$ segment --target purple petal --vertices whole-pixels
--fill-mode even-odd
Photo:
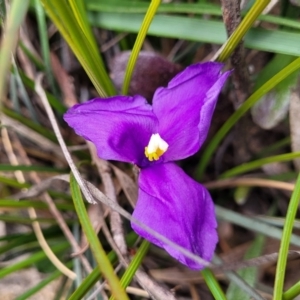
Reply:
[[[189,67],[175,77],[169,84],[167,88],[161,88],[156,91],[153,101],[153,110],[159,121],[159,135],[170,145],[167,151],[164,155],[164,161],[170,161],[182,159],[192,155],[197,152],[202,144],[205,140],[210,126],[211,120],[219,94],[230,72],[221,74],[222,64],[209,62],[211,63],[196,64]]]
[[[118,96],[105,99],[98,98],[85,103],[76,105],[67,111],[63,119],[75,130],[77,134],[94,143],[97,149],[98,156],[104,159],[128,162],[140,165],[146,160],[144,150],[148,143],[152,133],[156,131],[157,124],[157,120],[152,111],[152,107],[148,104],[144,98],[140,96],[129,97],[123,96]]]
[[[218,240],[216,229],[217,225],[215,215],[213,202],[207,190],[201,185],[186,175],[183,170],[173,163],[168,163],[154,165],[141,171],[139,179],[139,195],[137,205],[134,211],[133,216],[167,238],[206,260],[211,260]],[[132,227],[137,233],[151,242],[165,249],[173,257],[192,269],[200,269],[204,266],[186,257],[179,251],[155,238],[137,225],[132,222]]]

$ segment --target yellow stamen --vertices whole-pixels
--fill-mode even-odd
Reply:
[[[152,135],[149,142],[147,147],[145,147],[145,156],[151,161],[155,160],[156,161],[166,152],[168,148],[168,144],[162,139],[158,133],[156,134],[152,134]]]

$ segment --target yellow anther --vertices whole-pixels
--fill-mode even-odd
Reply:
[[[166,152],[168,148],[168,144],[162,139],[158,133],[156,134],[152,134],[152,135],[149,142],[147,147],[145,147],[145,156],[150,160],[148,161],[153,161],[153,160],[157,161],[160,157],[162,155]]]

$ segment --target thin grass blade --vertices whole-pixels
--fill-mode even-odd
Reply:
[[[299,174],[296,183],[295,189],[292,195],[290,200],[283,230],[282,238],[280,244],[279,255],[277,263],[274,288],[273,299],[276,300],[282,299],[283,291],[283,287],[284,283],[288,252],[291,241],[293,226],[298,209],[300,200],[300,172]]]
[[[121,300],[125,299],[129,299],[121,285],[119,280],[115,274],[111,264],[108,257],[103,249],[97,236],[91,224],[82,198],[80,189],[73,175],[71,175],[70,180],[70,186],[75,208],[78,216],[79,220],[88,240],[99,268],[107,280],[111,288],[113,294],[116,298]]]
[[[0,84],[0,109],[1,107],[1,101],[4,95],[6,86],[5,88],[6,81],[5,79],[10,67],[11,60],[11,56],[15,49],[17,42],[18,35],[18,31],[26,15],[29,3],[29,0],[17,1],[19,0],[13,0],[11,3],[11,8],[8,15],[6,20],[4,32],[2,33],[2,37],[0,53],[0,79],[1,77]]]
[[[142,23],[136,40],[130,56],[129,59],[125,73],[125,75],[122,90],[122,92],[125,96],[128,92],[130,82],[136,62],[141,48],[149,28],[152,21],[160,4],[161,0],[152,0],[148,10]]]
[[[268,81],[260,88],[247,99],[231,116],[214,136],[206,148],[202,155],[199,163],[196,169],[196,178],[200,180],[213,154],[217,147],[229,131],[246,112],[265,94],[273,88],[288,76],[296,71],[300,69],[300,57],[293,61],[293,62],[283,69]]]

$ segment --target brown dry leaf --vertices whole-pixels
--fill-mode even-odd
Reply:
[[[195,271],[187,269],[181,270],[177,268],[168,268],[166,269],[153,269],[149,271],[149,273],[152,277],[158,281],[161,281],[166,283],[175,284],[197,284],[205,282],[202,276],[199,271]],[[224,278],[224,276],[220,273],[214,272],[214,275],[219,279]]]
[[[124,172],[115,166],[113,165],[111,165],[112,168],[122,188],[132,207],[135,207],[137,200],[138,194],[138,190],[137,185],[131,177],[129,176]]]
[[[75,95],[75,91],[73,81],[69,75],[66,72],[56,55],[52,52],[50,54],[52,70],[58,84],[59,85],[63,95],[63,100],[64,104],[68,107],[70,107],[78,103],[77,99]]]
[[[150,275],[157,280],[173,284],[186,284],[199,283],[204,282],[203,277],[197,271],[193,271],[188,269],[180,270],[177,268],[170,268],[168,269],[150,270]],[[259,267],[267,264],[276,263],[278,258],[278,253],[273,253],[243,261],[236,262],[236,261],[220,266],[215,266],[211,267],[214,273],[217,278],[223,278],[222,273],[229,271],[237,270],[248,267]],[[288,251],[288,260],[299,259],[300,255],[300,251]]]
[[[298,91],[294,90],[291,95],[290,100],[290,106],[289,110],[290,116],[290,122],[291,142],[291,147],[293,152],[297,152],[300,151],[300,129],[299,131],[300,125],[300,117],[299,119],[300,113],[300,99]],[[300,169],[300,158],[293,160],[295,168],[299,171]]]
[[[99,203],[98,205],[89,205],[88,208],[88,215],[91,222],[93,228],[97,234],[98,234],[103,224],[105,217],[108,215],[109,209],[103,210],[102,206],[103,205]],[[89,245],[85,234],[82,231],[81,241],[80,245],[82,252],[86,251]]]

